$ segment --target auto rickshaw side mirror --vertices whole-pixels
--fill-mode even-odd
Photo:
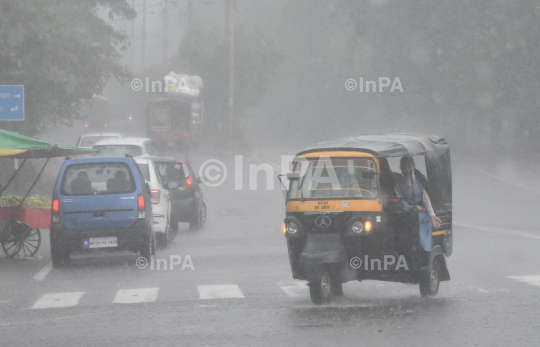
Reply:
[[[286,201],[288,191],[285,185],[282,180],[282,177],[286,175],[278,175],[278,179],[279,179],[283,195]]]
[[[289,172],[291,173],[287,173],[287,179],[291,181],[299,180],[301,177],[300,172]]]

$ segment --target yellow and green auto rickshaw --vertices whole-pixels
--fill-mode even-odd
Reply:
[[[307,148],[296,155],[292,164],[292,172],[288,173],[289,186],[286,193],[286,216],[282,229],[286,237],[292,274],[295,279],[307,280],[313,304],[329,303],[332,296],[342,295],[342,283],[354,280],[377,280],[419,284],[421,296],[437,295],[440,281],[450,280],[446,258],[452,254],[452,186],[450,152],[447,142],[442,137],[416,134],[389,134],[385,135],[365,135],[316,144]]]

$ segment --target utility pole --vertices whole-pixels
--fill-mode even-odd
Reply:
[[[132,50],[132,63],[133,69],[135,66],[135,19],[133,19],[132,22],[131,32]],[[134,11],[135,9],[135,0],[132,0],[131,2],[131,6]]]
[[[164,2],[163,14],[164,20],[164,39],[163,43],[164,47],[164,64],[166,67],[168,60],[168,1],[166,0]]]
[[[192,17],[193,7],[192,0],[188,0],[188,18],[189,18],[188,22],[191,28],[192,19]]]
[[[228,42],[229,50],[229,108],[228,113],[229,129],[232,134],[233,127],[236,127],[236,117],[234,111],[234,60],[235,56],[234,47],[234,10],[235,4],[234,0],[225,0],[226,9],[225,7],[226,17],[225,30],[226,34],[225,36]]]
[[[142,57],[142,69],[145,70],[145,51],[146,31],[146,0],[143,0],[143,22],[141,39]]]

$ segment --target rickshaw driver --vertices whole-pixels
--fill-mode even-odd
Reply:
[[[432,227],[439,228],[441,221],[435,214],[428,194],[426,190],[427,179],[419,171],[415,169],[414,161],[412,157],[402,157],[400,161],[400,168],[402,172],[402,178],[396,184],[396,195],[403,200],[406,210],[412,211],[414,205],[418,210],[420,243],[425,251],[430,252],[431,248]],[[414,171],[414,179],[412,174]],[[415,196],[413,199],[413,192]]]

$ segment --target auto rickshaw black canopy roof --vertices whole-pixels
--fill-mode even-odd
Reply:
[[[344,138],[332,141],[321,142],[306,148],[297,155],[299,156],[308,153],[326,151],[356,151],[370,153],[379,158],[411,156],[424,156],[426,160],[426,167],[428,179],[432,194],[430,198],[435,209],[444,210],[451,212],[452,200],[452,185],[450,151],[449,147],[445,139],[436,135],[418,134],[378,134],[376,135],[363,135],[352,137]]]
[[[341,151],[345,150],[362,151],[369,152],[380,158],[385,157],[396,157],[425,155],[430,156],[436,152],[438,147],[448,148],[447,144],[445,139],[435,135],[413,134],[382,134],[380,135],[362,135],[354,137],[349,137],[336,140],[317,143],[304,149],[299,155],[316,151],[333,151],[337,150]]]

